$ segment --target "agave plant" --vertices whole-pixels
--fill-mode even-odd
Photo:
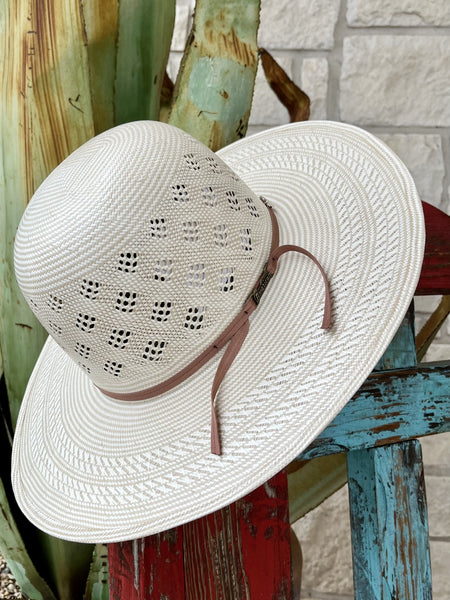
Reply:
[[[2,74],[1,107],[0,211],[2,232],[1,239],[0,343],[8,401],[2,401],[1,440],[2,456],[0,490],[0,550],[25,594],[31,599],[52,600],[108,598],[107,569],[104,547],[69,543],[39,532],[19,514],[9,483],[9,468],[12,436],[26,384],[47,335],[27,306],[15,282],[13,264],[14,234],[27,202],[43,179],[70,153],[94,135],[117,124],[138,119],[159,119],[162,91],[165,102],[165,119],[189,132],[214,149],[245,135],[250,109],[257,63],[256,33],[259,21],[259,0],[198,0],[193,27],[173,94],[165,73],[175,14],[175,0],[126,0],[8,0],[4,0],[0,17],[0,46],[5,62]]]

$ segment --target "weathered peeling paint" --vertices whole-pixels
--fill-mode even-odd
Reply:
[[[201,115],[207,119],[226,123],[231,127],[236,128],[242,115],[242,97],[252,94],[254,79],[253,72],[247,67],[243,65],[235,65],[231,59],[218,57],[202,57],[193,64],[188,84],[189,99]]]
[[[431,575],[427,513],[420,442],[414,440],[380,448],[350,452],[348,456],[349,486],[354,568],[355,600],[376,600],[380,598],[396,598],[404,600],[431,600]]]
[[[188,40],[173,94],[173,100],[168,122],[186,131],[214,150],[218,149],[244,136],[246,132],[250,111],[257,65],[257,46],[256,35],[259,22],[259,12],[260,0],[234,0],[224,3],[213,0],[197,0],[193,28]]]
[[[414,370],[397,371],[393,374],[386,372],[371,376],[358,392],[333,421],[298,459],[304,460],[316,456],[322,456],[333,453],[366,448],[421,436],[450,431],[450,360],[437,363],[425,363]]]

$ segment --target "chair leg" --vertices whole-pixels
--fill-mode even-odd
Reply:
[[[350,452],[347,457],[352,535],[355,600],[386,600],[397,599],[432,600],[431,573],[427,513],[421,449],[420,444],[416,439],[406,442],[364,450]]]
[[[192,522],[166,532],[138,540],[108,545],[110,600],[224,600],[266,600],[271,597],[280,600],[292,600],[291,589],[291,564],[288,495],[286,471],[282,471],[265,484],[232,505]]]

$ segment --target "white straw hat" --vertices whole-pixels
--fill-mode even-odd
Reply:
[[[237,142],[215,154],[184,132],[165,124],[144,121],[119,126],[87,142],[57,167],[36,192],[23,216],[16,238],[15,261],[17,279],[27,301],[50,335],[32,374],[21,409],[14,440],[12,474],[14,492],[24,514],[40,528],[54,536],[82,542],[114,542],[149,535],[200,517],[236,500],[267,480],[304,450],[344,406],[366,378],[393,337],[412,298],[420,271],[425,237],[421,205],[409,173],[393,152],[371,134],[349,125],[329,122],[309,122],[279,127]],[[218,370],[216,408],[222,455],[210,452],[211,389]],[[273,279],[276,224],[282,244],[301,245],[313,258],[292,251],[280,257]],[[332,327],[323,331],[324,283],[314,256],[323,268],[331,292]]]

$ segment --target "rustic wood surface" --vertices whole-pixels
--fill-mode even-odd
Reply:
[[[381,362],[392,369],[390,384],[385,384],[389,372],[375,374],[366,395],[358,396],[358,408],[362,408],[367,398],[381,400],[378,413],[365,419],[360,413],[358,422],[366,424],[364,434],[371,440],[365,449],[351,450],[347,455],[355,600],[431,600],[431,574],[427,512],[420,442],[414,440],[376,447],[391,441],[398,441],[404,436],[417,436],[426,427],[432,430],[449,423],[450,410],[436,411],[437,396],[449,403],[448,378],[440,385],[433,377],[435,371],[416,367],[413,310],[411,306],[394,340],[387,350]],[[350,430],[346,437],[356,444],[362,430],[360,426],[355,436]],[[408,416],[403,413],[403,406],[414,409]]]
[[[185,525],[157,535],[128,542],[112,544],[108,546],[110,589],[110,600],[145,600],[149,599],[180,600],[268,600],[291,600],[290,531],[286,473],[283,471],[249,495],[228,507]]]
[[[450,217],[437,208],[422,201],[426,227],[426,241],[424,259],[421,274],[415,295],[442,295],[450,293]]]
[[[391,372],[387,371],[371,375],[358,392],[333,421],[298,458],[303,460],[329,454],[367,448],[402,441],[421,436],[450,431],[450,360],[438,363],[425,363],[417,367]]]
[[[348,451],[348,461],[354,566],[355,598],[359,600],[398,598],[431,599],[431,579],[427,516],[420,444],[411,438],[450,430],[450,361],[416,366],[413,324],[412,306],[388,350],[377,365],[377,369],[391,369],[373,373],[358,392],[335,419],[301,456],[300,460]],[[134,541],[108,545],[111,600],[241,600],[292,600],[290,538],[286,475],[284,471],[243,499],[211,515],[158,535]],[[416,293],[420,295],[450,293],[450,241],[448,234],[450,219],[435,208],[423,203],[427,229],[427,239],[424,264]]]
[[[416,439],[404,443],[348,453],[349,488],[355,595],[355,600],[431,600],[431,573],[426,502],[420,443]]]

